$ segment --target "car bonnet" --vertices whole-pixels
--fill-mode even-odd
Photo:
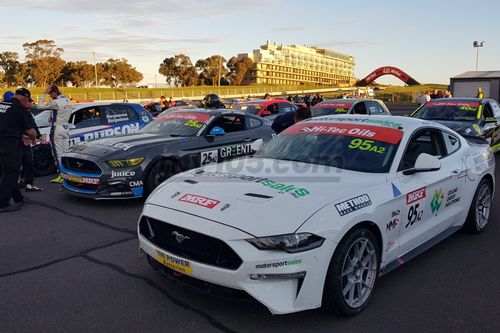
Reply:
[[[360,177],[360,173],[315,165],[280,160],[247,158],[189,171],[168,182],[148,198],[147,203],[186,212],[239,229],[256,236],[264,236],[291,233],[295,231],[312,215],[327,204],[337,201],[354,193],[363,194],[370,185],[386,182],[386,174],[374,174],[369,177]],[[254,162],[260,163],[259,171]]]

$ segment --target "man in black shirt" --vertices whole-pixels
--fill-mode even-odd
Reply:
[[[20,209],[24,201],[23,197],[17,186],[20,170],[22,151],[22,144],[23,135],[27,136],[29,139],[34,140],[36,136],[33,119],[26,109],[30,104],[31,94],[26,88],[19,88],[12,99],[0,103],[0,162],[2,173],[0,180],[0,212],[7,212]],[[10,198],[14,199],[14,204],[10,205]]]
[[[298,122],[306,119],[311,118],[311,114],[310,109],[301,107],[294,111],[287,112],[276,117],[272,124],[272,129],[278,134],[284,130]]]

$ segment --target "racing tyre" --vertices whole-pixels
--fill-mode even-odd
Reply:
[[[478,233],[482,232],[485,228],[487,226],[491,209],[492,199],[492,187],[489,181],[483,178],[479,184],[475,192],[468,214],[467,219],[464,225],[466,230],[472,233]]]
[[[44,176],[52,174],[56,172],[56,166],[54,158],[51,149],[50,145],[46,144],[39,144],[32,147],[33,156],[33,160],[34,176]]]
[[[330,263],[325,283],[323,295],[323,305],[327,311],[337,314],[349,316],[355,315],[361,312],[367,305],[372,298],[373,292],[378,275],[379,265],[380,251],[374,234],[369,230],[365,228],[351,230],[338,245]]]
[[[144,183],[144,198],[148,195],[158,186],[164,181],[174,175],[180,172],[179,164],[171,160],[161,160],[156,162],[153,166],[149,172],[147,177]]]

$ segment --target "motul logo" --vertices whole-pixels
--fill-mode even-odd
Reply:
[[[411,204],[412,203],[420,200],[426,197],[426,189],[427,188],[423,187],[407,194],[406,197],[407,204]]]
[[[177,200],[189,203],[194,204],[207,208],[211,209],[218,205],[220,201],[213,199],[207,198],[205,197],[192,194],[186,194]]]

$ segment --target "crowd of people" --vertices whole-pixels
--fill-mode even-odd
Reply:
[[[22,87],[14,92],[8,91],[4,93],[0,108],[0,213],[18,210],[24,205],[24,199],[20,189],[24,188],[27,191],[42,191],[43,189],[34,185],[33,158],[32,146],[38,142],[45,143],[45,139],[39,132],[31,112],[32,108],[35,104],[28,89]],[[60,171],[61,154],[68,149],[69,128],[68,123],[72,108],[72,102],[62,94],[56,85],[49,85],[41,95],[37,104],[37,109],[41,111],[46,110],[51,110],[52,114],[49,120],[52,124],[50,135],[51,146],[58,172]],[[63,179],[59,173],[57,177],[51,180],[52,183],[62,183]],[[50,101],[46,103],[47,96],[51,97]]]
[[[448,90],[442,90],[434,89],[433,91],[429,90],[424,92],[418,99],[419,106],[420,105],[422,105],[428,102],[433,99],[442,98],[451,98],[453,97],[450,91]]]

